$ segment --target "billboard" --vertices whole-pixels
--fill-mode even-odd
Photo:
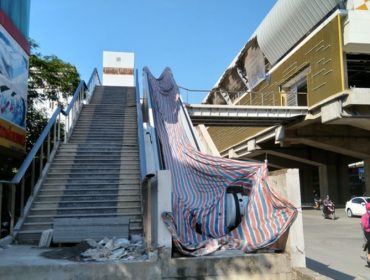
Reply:
[[[28,56],[21,46],[8,33],[3,26],[0,25],[0,148],[3,148],[22,152],[25,150],[26,136],[26,123],[27,101],[28,64]]]

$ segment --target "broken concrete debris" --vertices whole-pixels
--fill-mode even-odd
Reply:
[[[91,247],[80,254],[83,261],[102,261],[121,260],[125,261],[140,260],[144,260],[148,259],[145,248],[143,238],[141,235],[132,235],[130,240],[123,238],[114,238],[110,239],[105,237],[105,238],[98,242],[91,239],[86,239],[85,242]]]

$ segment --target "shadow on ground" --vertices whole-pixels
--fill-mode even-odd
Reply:
[[[350,280],[356,279],[355,278],[355,277],[341,272],[330,268],[326,265],[309,258],[306,258],[306,267],[321,274],[331,278],[333,279]]]

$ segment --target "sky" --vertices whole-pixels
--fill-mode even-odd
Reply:
[[[276,2],[276,0],[263,0],[259,1],[245,0],[46,0],[31,0],[30,37],[37,42],[40,47],[38,51],[44,55],[55,55],[65,61],[75,65],[84,80],[88,80],[95,67],[102,76],[102,59],[103,51],[126,51],[135,53],[135,65],[141,78],[143,66],[147,66],[155,76],[159,77],[165,67],[170,67],[179,86],[199,90],[210,90]],[[181,91],[182,97],[186,103],[200,103],[207,93]]]

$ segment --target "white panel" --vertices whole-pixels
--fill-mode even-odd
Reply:
[[[135,86],[134,71],[134,53],[122,52],[115,52],[103,51],[103,86],[124,86],[133,87]]]
[[[279,0],[263,21],[256,31],[258,43],[266,57],[272,65],[274,64],[290,49],[331,11],[342,1],[338,0],[308,0]]]
[[[370,11],[354,10],[355,11],[349,10],[347,18],[344,24],[344,48],[345,52],[350,53],[366,53],[370,54]]]

